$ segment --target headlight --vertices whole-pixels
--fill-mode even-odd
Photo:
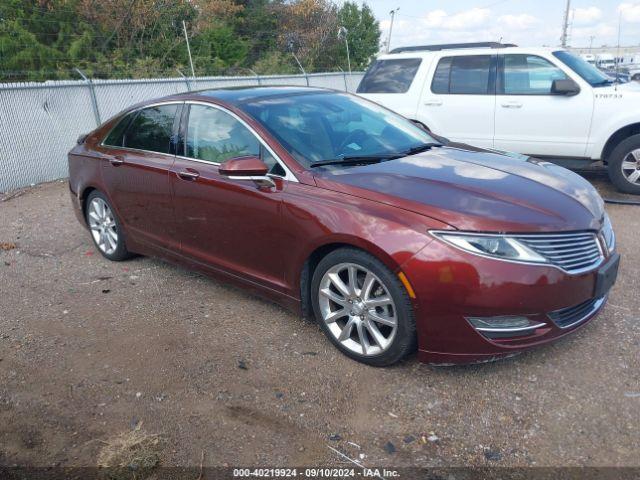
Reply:
[[[615,248],[615,235],[609,216],[605,212],[604,216],[604,220],[602,230],[602,235],[604,239],[609,252],[610,254]]]
[[[478,234],[454,232],[436,231],[430,231],[434,236],[456,247],[468,252],[484,256],[494,257],[499,259],[532,263],[548,263],[547,259],[541,256],[516,240],[507,236],[495,234]]]

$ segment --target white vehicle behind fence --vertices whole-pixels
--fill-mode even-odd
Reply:
[[[640,83],[617,84],[585,60],[565,50],[548,48],[526,48],[492,43],[441,45],[399,48],[379,57],[369,68],[358,88],[358,94],[375,101],[422,125],[431,131],[454,141],[487,148],[516,152],[544,159],[573,168],[587,168],[603,164],[607,166],[610,178],[619,190],[640,195]]]

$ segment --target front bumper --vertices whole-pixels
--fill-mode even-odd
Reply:
[[[408,278],[416,294],[414,305],[418,338],[419,360],[435,364],[458,364],[484,362],[514,355],[523,350],[553,341],[573,332],[590,321],[606,304],[606,294],[596,299],[595,290],[599,269],[577,275],[570,275],[552,266],[519,264],[482,257],[465,252],[439,241],[434,241],[402,266],[402,270]],[[473,317],[496,317],[501,316],[525,316],[540,327],[515,336],[492,336],[476,330],[466,318]],[[614,256],[610,256],[599,266],[600,270],[614,260]]]

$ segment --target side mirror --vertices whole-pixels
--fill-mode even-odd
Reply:
[[[232,159],[227,161],[219,166],[219,173],[227,177],[232,180],[247,180],[252,181],[259,186],[275,187],[275,182],[267,175],[268,171],[268,167],[263,161],[256,157],[252,156],[246,156]]]
[[[553,80],[551,88],[551,93],[555,95],[574,96],[580,93],[580,88],[578,84],[574,81],[570,79],[557,79]]]

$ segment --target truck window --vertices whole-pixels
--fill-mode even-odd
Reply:
[[[553,81],[557,79],[566,79],[568,78],[563,71],[542,57],[532,55],[516,54],[504,55],[504,94],[511,95],[550,95]]]
[[[436,94],[464,94],[485,95],[489,93],[489,89],[491,66],[491,55],[471,55],[467,56],[444,57],[440,59],[435,72],[431,87],[432,92]]]
[[[405,58],[399,59],[379,60],[369,67],[358,88],[356,93],[404,93],[408,91],[419,67],[421,63],[421,58]]]

